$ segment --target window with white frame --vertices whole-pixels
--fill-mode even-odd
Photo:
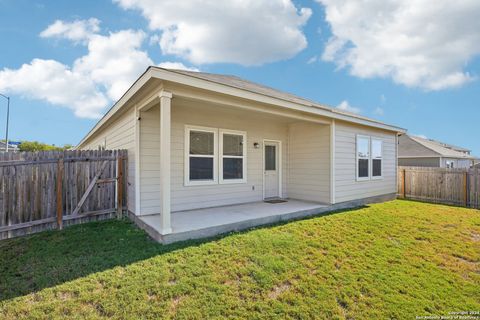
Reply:
[[[372,178],[377,178],[382,177],[382,173],[383,151],[383,141],[379,139],[371,138],[371,150],[372,172]]]
[[[244,182],[246,173],[246,135],[244,132],[225,130],[220,130],[219,135],[219,146],[220,150],[219,154],[220,158],[219,162],[220,166],[219,170],[221,183],[229,183]]]
[[[184,182],[185,186],[214,184],[219,183],[225,184],[232,183],[242,183],[246,182],[246,132],[204,127],[186,126],[185,135],[185,167],[184,171],[185,177]]]
[[[367,136],[362,136],[358,135],[357,138],[357,180],[365,180],[369,179],[370,173],[370,167],[369,163],[370,155],[370,138]]]
[[[360,181],[374,179],[378,179],[382,178],[383,164],[383,140],[369,136],[357,135],[356,147],[357,167],[357,180]]]
[[[454,168],[454,161],[452,160],[446,160],[446,168]]]
[[[217,132],[215,129],[195,127],[186,127],[186,144],[185,183],[186,185],[207,184],[216,183],[217,179],[216,171],[217,153]]]

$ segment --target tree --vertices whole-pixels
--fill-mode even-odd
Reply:
[[[50,145],[36,141],[22,141],[20,145],[19,146],[19,150],[23,152],[28,151],[47,151],[54,150],[59,151],[66,150],[72,148],[72,145],[68,144],[67,144],[62,147],[58,147],[54,145]]]

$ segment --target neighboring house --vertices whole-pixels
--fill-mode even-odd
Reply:
[[[403,129],[313,102],[232,76],[149,67],[124,95],[79,143],[77,149],[129,149],[128,182],[128,210],[133,218],[148,224],[147,216],[155,215],[157,223],[155,229],[161,241],[166,234],[180,232],[180,222],[173,221],[199,209],[259,202],[259,211],[266,206],[272,211],[273,205],[263,205],[263,199],[292,199],[288,205],[306,208],[308,202],[312,209],[340,204],[344,207],[357,206],[365,201],[394,198],[397,190],[397,136]],[[236,217],[242,207],[226,207],[211,220],[198,217],[208,211],[199,212],[196,218],[184,218],[184,224],[207,223],[218,224],[219,220]],[[254,209],[244,213],[243,217],[255,214]],[[288,208],[279,204],[276,208]]]
[[[8,151],[11,152],[15,152],[19,151],[18,144],[10,143],[8,145]],[[6,150],[6,143],[4,141],[0,141],[0,152],[5,152]]]
[[[467,149],[444,143],[434,140],[404,134],[399,136],[398,157],[398,164],[401,166],[439,167],[446,168],[469,168],[473,165],[476,158],[471,155],[471,151]]]

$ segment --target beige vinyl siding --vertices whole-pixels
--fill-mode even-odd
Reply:
[[[335,137],[335,199],[336,203],[391,193],[396,193],[396,154],[395,133],[356,125],[338,121],[336,124]],[[382,139],[383,143],[383,178],[378,180],[356,181],[356,138],[357,134],[366,135]]]
[[[447,158],[441,158],[441,167],[446,168],[446,162],[449,161],[453,161],[454,165],[454,168],[470,168],[470,167],[472,164],[472,160],[466,159]]]
[[[130,109],[116,119],[102,130],[96,133],[91,139],[86,141],[81,147],[80,149],[87,150],[95,150],[102,146],[110,150],[119,149],[124,149],[128,150],[128,210],[135,213],[135,148],[134,144],[135,134],[135,115],[132,109]]]
[[[399,158],[398,161],[399,166],[408,166],[429,167],[439,167],[440,165],[440,159],[439,157],[433,158],[435,157],[427,157],[423,158],[419,157],[420,158]]]
[[[141,169],[140,178],[140,215],[155,214],[160,213],[160,129],[159,125],[160,121],[160,113],[158,107],[154,107],[140,114],[141,119],[140,124],[140,171]]]
[[[263,139],[273,139],[282,141],[283,196],[287,196],[286,169],[288,164],[286,155],[287,145],[287,134],[288,126],[283,123],[276,121],[274,117],[268,117],[241,110],[231,111],[226,108],[190,103],[180,104],[174,100],[172,111],[171,177],[172,181],[171,196],[172,211],[179,211],[192,209],[258,201],[263,200],[263,148],[254,149],[253,143],[257,141],[262,146]],[[190,125],[244,131],[247,135],[247,182],[235,184],[221,184],[198,186],[184,186],[184,157],[185,125]]]
[[[288,177],[289,197],[295,199],[324,202],[329,204],[330,200],[330,127],[326,125],[313,124],[307,123],[297,123],[290,126],[289,131],[289,170]]]

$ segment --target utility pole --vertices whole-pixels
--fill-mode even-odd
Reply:
[[[10,97],[4,95],[0,93],[0,97],[1,96],[7,99],[7,110],[6,127],[6,131],[5,138],[6,146],[5,151],[8,152],[9,146],[8,136],[9,126],[9,113]]]

